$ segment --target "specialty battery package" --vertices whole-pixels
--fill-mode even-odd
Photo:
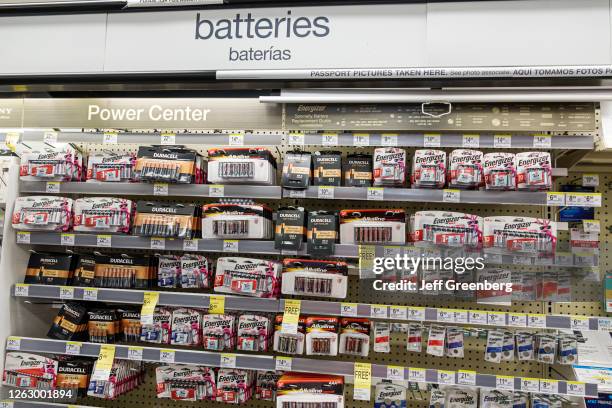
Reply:
[[[71,283],[78,256],[73,254],[65,253],[53,253],[31,252],[26,271],[24,283],[29,284],[62,285],[67,285]]]
[[[141,327],[140,341],[159,344],[170,344],[171,337],[172,311],[163,307],[156,307],[153,316],[153,324],[143,324]]]
[[[47,357],[29,353],[10,351],[6,353],[4,365],[3,378],[3,385],[21,388],[49,390],[56,388],[58,363],[57,361]]]
[[[33,142],[23,143],[23,142],[16,145],[16,154],[21,157],[20,174],[20,179],[26,181],[80,181],[82,177],[83,165],[83,156],[79,150],[75,145],[68,143],[57,143]]]
[[[190,239],[196,236],[200,229],[199,220],[201,212],[200,207],[193,204],[147,201],[138,201],[133,226],[133,234],[139,236],[146,236],[172,238]]]
[[[337,213],[334,211],[314,211],[308,213],[307,242],[307,254],[317,256],[328,256],[334,254],[335,244],[338,238],[337,225],[338,227]]]
[[[454,327],[448,327],[446,331],[446,356],[456,358],[464,358],[464,340],[463,329]]]
[[[446,333],[446,327],[442,326],[432,325],[430,327],[427,344],[427,348],[426,353],[431,355],[440,357],[444,356],[445,349]]]
[[[89,380],[93,366],[93,361],[84,359],[72,359],[70,360],[59,360],[58,362],[56,388],[61,389],[66,389],[75,391],[79,397],[86,396]]]
[[[174,364],[170,365],[164,365],[156,367],[155,373],[156,379],[156,390],[157,398],[168,398],[173,400],[190,401],[215,400],[217,391],[216,386],[215,372],[212,368],[201,366]]]
[[[500,363],[502,355],[504,334],[502,331],[494,330],[489,330],[488,333],[484,360],[494,363]]]
[[[388,353],[390,352],[390,344],[391,326],[389,322],[374,321],[374,335],[373,352]]]
[[[310,185],[312,161],[311,153],[307,152],[294,151],[296,152],[287,152],[285,155],[282,173],[281,185],[285,188],[294,189],[305,189]]]
[[[87,309],[83,306],[77,303],[71,302],[67,302],[62,305],[52,323],[51,327],[47,333],[47,337],[59,340],[66,340],[70,341],[75,340],[83,340],[87,338],[87,322],[88,318]]]
[[[272,330],[272,324],[269,318],[265,316],[252,314],[244,314],[238,317],[237,338],[237,350],[244,351],[266,352],[268,351]]]
[[[407,155],[404,149],[392,147],[387,147],[383,148],[378,148],[374,150],[373,169],[373,186],[396,187],[400,187],[404,186],[406,182],[407,162]]]
[[[319,355],[336,356],[338,352],[338,318],[334,317],[326,317],[310,316],[306,318],[306,336],[305,340],[306,346],[306,355]]]
[[[369,319],[363,318],[342,318],[340,321],[339,353],[367,357],[369,353],[370,337],[370,329],[371,323]]]
[[[516,179],[515,156],[513,153],[502,152],[486,153],[483,158],[483,168],[485,185],[487,190],[516,190]]]
[[[341,186],[342,160],[341,152],[337,151],[318,151],[313,153],[312,157],[313,165],[313,185],[318,186]]]
[[[384,381],[375,385],[375,395],[374,408],[407,408],[406,393],[406,389],[403,385],[395,384]]]
[[[481,151],[466,149],[454,149],[449,155],[449,187],[453,188],[470,189],[476,189],[484,185],[483,168],[483,154]]]
[[[372,165],[373,161],[371,155],[359,154],[352,154],[347,156],[347,157],[343,164],[344,180],[344,186],[353,187],[371,187],[373,177],[372,170]]]
[[[88,314],[88,332],[89,342],[96,343],[101,343],[112,344],[120,341],[120,322],[117,313],[114,309],[95,309],[87,312]]]
[[[217,148],[208,150],[208,182],[212,184],[241,184],[274,185],[276,181],[276,176],[277,166],[275,158],[269,150],[257,147],[247,148],[241,148],[229,147],[227,148]]]
[[[258,204],[216,203],[214,204],[207,204],[202,207],[202,237],[205,239],[255,239],[265,240],[273,238],[273,212],[268,206]]]
[[[344,408],[344,376],[301,373],[288,373],[282,375],[277,384],[277,390],[276,407],[280,408],[308,406],[311,404],[314,406],[325,407]]]
[[[276,398],[277,382],[282,375],[274,371],[257,371],[256,390],[256,399],[260,400],[269,401],[274,401]]]
[[[29,196],[25,197],[19,197],[15,200],[12,221],[12,225],[15,230],[34,231],[66,231],[70,229],[73,219],[72,214],[73,200],[69,198],[56,196]]]
[[[576,336],[570,335],[563,335],[559,337],[557,362],[561,364],[567,365],[578,364],[578,345]]]
[[[186,346],[196,346],[201,344],[202,324],[202,315],[198,310],[187,308],[173,309],[171,323],[171,337],[170,344]]]
[[[87,198],[81,198],[74,201],[74,232],[81,232],[110,233],[128,233],[130,227],[134,209],[133,201],[121,198],[103,197]]]
[[[280,262],[252,258],[234,257],[222,257],[217,260],[214,285],[214,291],[224,293],[237,294],[254,297],[277,298],[280,291],[280,283],[279,281],[282,268]]]
[[[277,216],[275,230],[275,249],[278,249],[292,251],[297,251],[301,248],[303,243],[306,239],[306,213],[302,207],[295,208],[282,208],[277,211]]]
[[[345,299],[347,294],[348,280],[348,263],[341,261],[334,261],[303,259],[283,259],[283,265],[281,293],[285,294]]]
[[[484,217],[484,227],[483,240],[485,248],[496,248],[513,252],[526,253],[553,254],[556,246],[557,238],[557,224],[553,221],[528,217],[504,216]]]
[[[236,332],[235,331],[235,316],[227,314],[209,314],[202,316],[202,345],[206,350],[217,351],[224,351],[233,350],[235,343]]]
[[[80,254],[78,257],[74,271],[72,281],[72,285],[75,286],[90,287],[95,285],[95,255]]]
[[[440,150],[420,149],[415,151],[412,168],[411,183],[413,188],[443,188],[446,181],[446,153]]]
[[[444,389],[444,408],[478,408],[478,392],[476,388],[470,387],[449,387]]]
[[[550,190],[552,187],[552,178],[551,157],[549,152],[518,152],[515,157],[515,166],[517,174],[517,187],[521,190]]]
[[[96,287],[119,288],[123,288],[128,289],[132,288],[139,289],[144,289],[152,287],[157,278],[155,265],[157,263],[148,256],[129,256],[124,254],[110,255],[105,255],[97,253],[95,256],[95,263],[94,282]]]
[[[136,181],[160,182],[188,184],[194,183],[198,184],[203,183],[204,179],[203,162],[202,157],[194,150],[186,148],[183,146],[175,145],[177,146],[140,146],[137,155],[136,164],[134,170],[134,177]]]
[[[283,315],[277,315],[275,318],[275,328],[273,344],[273,350],[282,354],[300,355],[304,353],[304,346],[306,326],[306,318],[301,316],[299,317],[297,331],[296,333],[287,333],[282,331],[282,325]]]
[[[222,368],[218,370],[217,383],[217,394],[216,401],[221,402],[235,404],[242,404],[249,400],[253,395],[254,384],[256,375],[254,371],[234,369]]]
[[[129,153],[102,152],[104,153],[92,153],[88,159],[86,181],[111,182],[130,182],[133,178],[133,173],[136,160],[136,155]]]
[[[404,210],[398,209],[349,209],[340,211],[340,244],[370,244],[403,245],[406,241],[406,215]]]
[[[475,248],[481,246],[482,240],[483,218],[479,216],[457,212],[431,211],[419,211],[412,215],[410,225],[411,225],[410,238],[411,242],[425,242],[436,245],[456,247],[470,247]]]

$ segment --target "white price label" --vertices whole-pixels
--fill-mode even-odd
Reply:
[[[571,316],[570,319],[571,325],[571,329],[574,330],[589,330],[589,320],[591,320],[587,317],[579,316]]]
[[[212,197],[224,197],[224,185],[210,185],[209,188],[209,196]]]
[[[223,368],[236,368],[236,356],[235,354],[227,353],[222,353],[220,359],[220,367]]]
[[[183,240],[183,250],[186,251],[198,251],[198,242],[200,242],[196,239],[193,239],[189,240]]]
[[[540,379],[540,391],[541,393],[554,394],[558,393],[558,381],[556,380],[544,379]]]
[[[60,239],[60,244],[63,246],[74,246],[75,244],[75,234],[67,233],[62,233]]]
[[[305,143],[305,135],[302,133],[290,133],[288,137],[288,144],[290,145],[294,145],[303,146]]]
[[[370,317],[375,318],[387,318],[388,316],[388,306],[384,305],[371,305],[370,308]]]
[[[143,355],[143,347],[131,346],[128,349],[128,360],[141,361],[142,361]]]
[[[12,336],[11,336],[7,338],[7,344],[6,349],[16,351],[20,350],[21,346],[21,338]]]
[[[337,146],[338,144],[338,134],[334,133],[323,133],[321,137],[322,137],[321,144],[324,146]]]
[[[288,189],[284,191],[289,193],[288,194],[289,198],[306,198],[306,190],[298,190]]]
[[[391,319],[402,320],[407,320],[408,314],[407,316],[408,311],[406,306],[390,306],[389,309],[389,316]]]
[[[612,331],[612,318],[605,318],[601,317],[603,318],[598,318],[598,330],[601,331]]]
[[[110,235],[97,235],[96,242],[96,246],[99,247],[111,247],[112,245],[112,236]]]
[[[14,401],[0,401],[0,408],[14,408]]]
[[[488,325],[501,326],[505,326],[505,313],[503,312],[488,312],[487,315],[487,323]]]
[[[437,312],[437,321],[439,322],[454,323],[455,319],[455,315],[454,310],[450,309],[438,309]]]
[[[21,232],[17,232],[17,235],[16,240],[18,244],[29,244],[30,242],[30,234],[29,232],[25,232],[19,231]]]
[[[176,143],[176,134],[172,133],[161,133],[160,138],[160,144],[163,145],[175,145]]]
[[[278,371],[291,371],[292,369],[292,357],[278,356],[275,359],[275,370]]]
[[[384,133],[382,134],[381,135],[381,146],[390,147],[396,147],[398,144],[398,135],[396,134],[392,134]]]
[[[458,203],[460,202],[460,190],[454,189],[446,189],[444,190],[443,191],[443,202]]]
[[[546,326],[546,315],[542,314],[528,314],[527,321],[527,326],[531,328],[545,328]]]
[[[568,395],[580,396],[584,396],[586,391],[585,387],[585,383],[573,381],[569,381],[566,383],[567,389],[567,391],[566,389]]]
[[[523,313],[509,313],[508,316],[508,326],[515,327],[526,327],[527,325],[527,315]]]
[[[44,143],[53,144],[57,143],[58,139],[58,133],[53,131],[48,131],[43,133],[43,141]]]
[[[408,375],[408,380],[411,382],[420,382],[422,383],[426,381],[426,370],[421,368],[409,368]]]
[[[476,311],[471,311],[469,314],[469,324],[486,325],[487,323],[487,314],[486,312]]]
[[[424,321],[425,319],[425,308],[423,307],[408,307],[408,320]]]
[[[456,310],[454,311],[455,319],[455,323],[467,323],[469,322],[468,311],[466,310]]]
[[[457,373],[457,384],[463,385],[474,386],[476,385],[476,373],[475,371],[465,370],[459,370]]]
[[[365,133],[356,133],[354,134],[353,135],[353,145],[356,146],[360,146],[365,147],[370,145],[370,135]]]
[[[548,149],[551,148],[551,143],[552,139],[551,136],[547,135],[535,135],[533,138],[533,147],[536,148]]]
[[[367,192],[367,200],[379,201],[383,201],[384,199],[384,188],[378,187],[368,187]]]
[[[114,145],[118,144],[118,134],[114,132],[103,133],[103,144],[107,144]]]
[[[96,288],[84,288],[83,291],[83,300],[93,301],[97,301],[98,295],[98,289]]]
[[[591,187],[595,187],[599,186],[599,175],[597,174],[583,174],[582,179],[582,185],[585,186]]]
[[[494,148],[511,148],[511,143],[512,145],[511,138],[512,140],[511,135],[500,134],[496,134],[493,138],[493,142]]]
[[[340,315],[346,317],[356,317],[358,312],[357,305],[356,303],[341,303],[341,306]]]
[[[479,148],[480,144],[480,136],[477,134],[464,134],[462,140],[462,147],[467,148]]]
[[[602,199],[601,193],[590,193],[570,192],[566,192],[566,206],[591,207],[601,207]]]
[[[599,220],[583,220],[583,226],[584,232],[589,233],[600,233],[601,231],[601,225]]]
[[[404,367],[388,365],[387,368],[386,378],[390,380],[403,381],[405,380],[404,375],[404,371],[405,371]]]
[[[334,187],[332,186],[319,186],[318,189],[318,198],[321,199],[334,199]]]
[[[521,378],[521,391],[526,392],[539,392],[539,379],[535,378]]]
[[[59,292],[60,299],[74,299],[74,287],[65,286],[61,286],[60,289],[60,294]]]
[[[56,194],[60,193],[60,189],[61,183],[56,181],[46,182],[46,193],[55,194]]]
[[[165,238],[153,237],[150,240],[150,247],[151,249],[164,250],[165,248]]]
[[[239,241],[237,240],[224,240],[223,243],[223,252],[238,252],[239,250]]]
[[[245,135],[236,133],[234,134],[230,134],[228,137],[228,144],[231,146],[243,146],[244,144],[244,136]]]
[[[29,284],[15,284],[14,295],[14,296],[19,297],[27,297],[29,294]]]
[[[82,343],[80,342],[67,342],[65,348],[65,353],[69,355],[80,355],[81,351]]]
[[[424,147],[440,147],[441,145],[441,135],[439,134],[424,134]]]
[[[156,196],[168,196],[169,192],[169,185],[166,183],[154,183],[153,186],[153,195]]]
[[[437,379],[439,384],[455,384],[455,373],[454,371],[442,370],[437,370]]]
[[[566,198],[565,193],[561,192],[547,192],[546,195],[546,205],[549,206],[564,206],[565,204]]]
[[[514,377],[510,376],[502,376],[498,375],[497,377],[496,375],[496,388],[502,390],[514,390]]]
[[[176,351],[172,350],[162,349],[164,350],[160,350],[160,362],[167,363],[174,363],[175,361],[175,352]]]

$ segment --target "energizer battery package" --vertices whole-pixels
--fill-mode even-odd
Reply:
[[[93,360],[79,359],[71,359],[69,360],[59,360],[58,363],[57,378],[56,385],[57,389],[61,389],[74,390],[80,398],[86,396],[89,380],[93,367]]]
[[[268,206],[252,203],[248,204],[232,203],[215,203],[213,204],[207,204],[202,207],[202,237],[205,239],[257,239],[264,240],[271,239],[273,235],[273,212]]]
[[[172,255],[160,255],[158,258],[157,277],[158,287],[173,288],[195,288],[206,289],[211,287],[212,267],[211,261],[204,256],[195,254],[183,254],[182,256]]]
[[[473,387],[465,387],[447,386],[444,390],[444,408],[478,408],[478,389]],[[486,405],[480,407],[484,408]],[[512,407],[516,408],[520,407]]]
[[[456,212],[432,211],[418,211],[411,218],[411,223],[410,240],[413,242],[424,242],[436,245],[456,247],[479,247],[482,242],[483,218],[478,216]]]
[[[194,150],[177,145],[178,146],[140,146],[137,155],[136,164],[134,170],[134,177],[136,181],[159,182],[188,184],[193,183],[199,184],[204,182],[204,172],[202,167],[203,161],[201,156]]]
[[[334,254],[335,244],[338,238],[337,225],[338,227],[337,213],[334,211],[314,211],[308,213],[307,242],[307,254],[317,256],[328,256]]]
[[[277,383],[281,376],[282,375],[274,371],[257,371],[256,390],[256,399],[266,401],[275,401],[277,388]]]
[[[16,145],[16,154],[21,157],[20,174],[20,179],[26,181],[80,181],[82,177],[83,165],[83,157],[81,153],[75,145],[68,143],[27,142]]]
[[[58,362],[51,358],[29,353],[11,351],[6,353],[4,364],[3,381],[3,385],[12,387],[45,390],[51,390],[56,388]]]
[[[155,260],[147,256],[129,256],[124,254],[110,255],[104,255],[96,252],[95,259],[95,263],[94,282],[96,287],[119,288],[128,289],[132,288],[139,289],[151,288],[156,279]]]
[[[180,401],[192,401],[215,400],[216,396],[216,384],[215,373],[212,368],[202,366],[190,365],[173,364],[158,366],[155,370],[157,398],[167,398]]]
[[[342,376],[302,373],[287,373],[282,375],[277,384],[277,389],[276,408],[299,407],[306,407],[313,406],[329,408],[344,408],[344,377]]]
[[[110,152],[94,153],[89,156],[88,160],[86,177],[87,181],[110,182],[130,182],[133,178],[133,173],[136,161],[136,156],[131,153],[118,153]]]
[[[344,186],[351,187],[370,187],[372,184],[373,173],[372,175],[372,156],[363,154],[352,154],[347,156],[347,157],[343,164],[344,180]]]
[[[239,316],[237,330],[237,350],[244,351],[267,352],[269,347],[273,326],[269,318],[265,316],[252,314],[244,314]]]
[[[197,346],[201,344],[202,324],[202,314],[197,310],[189,308],[180,308],[172,311],[170,338],[170,344],[174,345],[189,346]]]
[[[15,200],[12,221],[12,225],[15,230],[34,231],[66,231],[70,229],[73,219],[72,214],[73,200],[69,198],[56,196],[29,196],[25,197],[19,197]]]
[[[236,331],[235,333],[236,320],[234,315],[226,314],[208,314],[202,316],[202,344],[204,349],[212,351],[224,351],[233,350],[235,343]]]
[[[318,151],[313,153],[312,157],[313,165],[313,185],[318,186],[341,186],[342,160],[341,152],[337,151]]]
[[[172,311],[163,307],[156,307],[153,316],[153,324],[143,324],[141,327],[140,341],[144,342],[160,344],[170,344],[171,336],[171,329]]]
[[[217,392],[216,401],[221,402],[235,404],[242,404],[250,400],[253,395],[256,376],[255,371],[236,369],[222,368],[218,370],[217,383]]]
[[[276,298],[280,291],[280,283],[279,281],[282,268],[280,262],[252,258],[236,257],[222,257],[217,260],[214,285],[214,292],[243,295],[253,297]]]
[[[87,338],[87,322],[88,318],[87,309],[83,306],[77,303],[72,302],[68,302],[62,305],[52,323],[51,327],[47,333],[47,337],[59,340],[83,340]]]
[[[90,397],[94,397],[112,400],[122,395],[131,391],[141,385],[144,381],[145,371],[143,361],[135,361],[114,359],[110,372],[110,377],[106,380],[101,380],[92,378],[89,384],[87,394]],[[96,372],[96,365],[99,360],[95,360],[94,367],[92,371]]]
[[[516,179],[515,156],[513,153],[502,152],[486,153],[483,158],[483,166],[485,185],[487,190],[516,190]]]
[[[342,354],[354,355],[358,356],[367,357],[369,353],[370,337],[370,331],[371,323],[369,319],[363,318],[343,318],[340,320],[339,353]]]
[[[374,244],[397,245],[405,244],[406,240],[406,215],[404,210],[396,209],[351,209],[340,211],[340,244]]]
[[[310,152],[303,152],[298,151],[294,152],[286,152],[282,172],[282,179],[281,184],[284,188],[295,189],[306,189],[310,184],[312,162],[312,158]]]
[[[251,148],[241,148],[229,147],[227,148],[217,148],[208,150],[208,182],[212,184],[241,184],[274,185],[276,182],[276,174],[277,166],[275,158],[269,150],[257,147]]]
[[[406,182],[407,162],[407,155],[404,149],[393,147],[386,147],[384,148],[378,148],[374,150],[373,169],[373,185],[387,187],[400,187],[404,186]]]
[[[374,408],[407,408],[406,393],[406,387],[402,385],[390,383],[392,382],[383,381],[377,384],[376,383],[374,399]]]
[[[443,188],[446,181],[446,152],[439,150],[421,149],[415,151],[412,168],[411,183],[413,188]]]
[[[551,157],[549,152],[518,152],[515,157],[515,164],[518,190],[550,190],[552,187],[552,178]]]
[[[275,238],[275,249],[291,251],[298,251],[301,247],[306,238],[306,214],[303,207],[299,207],[295,208],[282,208],[278,210],[276,215]]]
[[[455,149],[449,155],[449,187],[453,188],[470,189],[477,189],[484,184],[483,165],[483,153],[479,151],[467,149]]]
[[[133,234],[139,236],[145,236],[188,239],[194,238],[199,230],[200,207],[194,204],[188,204],[164,202],[146,201],[138,201],[133,226]]]
[[[555,249],[557,240],[557,224],[553,221],[528,217],[502,216],[484,217],[484,235],[483,239],[485,248],[495,248],[512,252],[546,254],[553,254]]]
[[[274,323],[275,324],[274,328],[273,351],[280,353],[294,355],[300,355],[304,353],[304,348],[306,325],[306,317],[300,316],[298,320],[297,333],[282,332],[282,327],[283,315],[276,315]]]
[[[24,283],[29,284],[62,285],[67,285],[71,283],[75,266],[77,262],[78,256],[73,254],[65,253],[53,253],[31,252],[29,258],[25,276]]]
[[[345,299],[347,294],[348,278],[348,263],[341,261],[335,261],[304,259],[283,259],[283,265],[281,293],[284,294]]]
[[[101,197],[94,197],[90,198],[80,198],[74,201],[74,232],[111,233],[128,233],[130,228],[134,207],[132,201],[123,198]]]
[[[306,346],[306,355],[317,355],[336,356],[338,352],[338,318],[334,317],[320,316],[310,316],[306,318],[306,336],[305,340]]]

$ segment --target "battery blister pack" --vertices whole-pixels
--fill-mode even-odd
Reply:
[[[141,315],[140,310],[120,309],[119,308],[118,313],[121,328],[120,332],[121,334],[121,338],[122,342],[135,343],[139,341],[142,330],[141,319]]]
[[[216,386],[215,373],[213,369],[209,367],[189,365],[172,364],[159,366],[155,368],[156,382],[156,392],[157,398],[168,398],[173,400],[190,401],[215,400],[217,391]]]
[[[305,340],[306,346],[306,355],[319,355],[336,356],[338,352],[338,318],[334,317],[320,317],[310,316],[306,318],[306,336]]]
[[[87,340],[88,313],[86,308],[78,303],[69,302],[62,305],[54,319],[50,328],[46,336],[53,339],[69,341],[82,340]]]
[[[310,185],[312,161],[311,153],[296,151],[294,152],[286,152],[283,165],[281,183],[282,187],[292,189],[305,189]]]
[[[237,338],[236,342],[237,346],[237,350],[244,351],[266,352],[268,351],[272,330],[272,323],[268,317],[260,315],[250,314],[244,314],[239,316],[238,321],[237,334]]]
[[[30,142],[26,143],[21,143],[16,146],[16,153],[21,157],[20,174],[20,179],[26,181],[79,181],[82,179],[83,163],[83,157],[81,153],[75,145],[68,143],[57,143]]]
[[[74,231],[81,232],[108,233],[128,233],[129,231],[134,210],[134,206],[131,200],[121,198],[103,197],[92,197],[90,198],[80,198],[74,201]]]
[[[193,204],[189,204],[149,201],[138,201],[132,230],[134,235],[143,236],[189,239],[193,238],[200,229],[199,220],[200,212],[200,207]]]
[[[296,333],[286,333],[282,331],[282,325],[283,315],[276,315],[274,323],[274,329],[273,350],[280,353],[294,355],[300,355],[304,353],[304,348],[306,325],[306,317],[299,316],[297,331]]]
[[[72,285],[77,286],[89,287],[94,286],[95,272],[95,258],[93,254],[80,254],[78,258],[73,274]]]
[[[159,344],[170,344],[172,325],[172,311],[167,308],[161,307],[156,307],[153,316],[153,324],[142,324],[141,330],[140,341],[145,342]]]
[[[89,384],[87,394],[90,397],[94,397],[106,399],[115,399],[121,395],[129,392],[141,385],[144,381],[145,369],[142,361],[135,361],[114,359],[108,380],[96,380],[92,379]],[[95,360],[93,371],[95,372],[96,368],[97,360]]]
[[[284,294],[310,296],[346,299],[348,283],[348,263],[340,261],[334,261],[303,259],[284,259],[282,276],[281,293]]]
[[[29,196],[25,197],[19,197],[15,200],[12,221],[12,225],[15,230],[34,231],[66,231],[70,229],[73,219],[72,214],[73,200],[69,198],[57,196]]]
[[[235,343],[236,332],[235,331],[235,316],[228,314],[208,314],[202,316],[202,344],[204,349],[212,351],[222,351],[233,350]]]
[[[387,187],[403,187],[406,183],[407,161],[407,155],[404,149],[392,147],[387,147],[383,148],[378,148],[374,150],[373,169],[373,185]]]
[[[136,161],[136,155],[129,153],[104,152],[102,153],[94,153],[88,156],[86,177],[87,181],[110,182],[127,182],[132,181],[134,174],[133,173]]]
[[[58,362],[54,359],[30,353],[18,352],[11,351],[6,353],[4,364],[3,381],[3,385],[21,388],[47,390],[55,389],[57,378]]]
[[[344,396],[344,377],[342,376],[302,373],[285,373],[278,381],[276,404],[276,408],[301,407],[344,408],[345,397]]]
[[[157,280],[158,287],[173,288],[196,288],[205,289],[211,287],[212,268],[211,261],[204,256],[195,254],[183,254],[182,256],[172,255],[162,255],[158,257]]]
[[[397,245],[405,244],[406,240],[406,215],[404,210],[398,209],[351,209],[340,211],[340,244],[374,244]]]
[[[180,308],[172,311],[170,344],[174,345],[191,346],[197,346],[201,344],[202,324],[202,315],[198,310],[187,308]]]
[[[186,148],[177,144],[176,146],[140,146],[137,155],[136,163],[134,169],[134,179],[138,181],[189,184],[193,183],[200,184],[205,180],[202,157],[194,150]]]
[[[351,187],[369,187],[372,185],[373,173],[373,161],[371,155],[359,154],[349,154],[343,164],[344,180],[344,186]]]
[[[435,245],[454,247],[468,247],[475,248],[481,246],[482,240],[483,218],[479,216],[457,212],[431,211],[418,211],[411,218],[411,223],[410,240],[414,242],[426,242]]]
[[[59,253],[31,252],[29,258],[25,275],[24,283],[29,284],[60,285],[66,285],[70,284],[73,277],[73,273],[77,262],[78,256],[70,253]]]
[[[273,214],[271,209],[264,205],[254,204],[224,203],[216,203],[214,204],[207,204],[202,207],[202,237],[205,239],[259,239],[266,240],[273,238]]]
[[[555,250],[557,239],[557,224],[553,221],[528,217],[502,216],[484,218],[484,233],[483,240],[485,248],[496,248],[512,252],[525,253],[552,254]]]
[[[446,152],[439,150],[423,149],[415,150],[412,167],[411,184],[413,188],[443,188],[446,182]]]
[[[217,259],[217,264],[215,273],[214,290],[216,292],[242,295],[255,297],[276,298],[280,290],[280,283],[279,281],[282,268],[280,262],[259,259],[238,257],[222,257]]]
[[[314,211],[308,213],[307,234],[307,254],[317,256],[328,256],[334,254],[335,244],[338,238],[337,226],[338,224],[338,216],[336,211]]]
[[[487,190],[516,190],[516,179],[515,156],[513,153],[503,152],[486,153],[483,158],[483,166],[485,186]]]
[[[455,149],[449,155],[449,187],[453,188],[470,189],[477,189],[484,184],[483,169],[483,154],[481,151],[466,149]]]
[[[423,328],[423,325],[419,323],[409,323],[407,329],[407,337],[406,350],[420,353],[422,350]]]
[[[313,165],[313,185],[318,186],[341,186],[342,160],[341,152],[337,151],[318,151],[313,153],[312,157]]]
[[[208,182],[212,184],[241,184],[274,185],[276,181],[276,174],[277,166],[275,158],[269,150],[257,147],[249,148],[231,148],[217,148],[208,150]]]
[[[296,207],[294,208],[280,208],[276,213],[275,238],[275,249],[291,251],[298,251],[302,246],[306,239],[306,214],[303,207]]]
[[[453,387],[451,386],[444,389],[444,408],[478,408],[478,390],[473,387]]]
[[[233,404],[242,404],[249,400],[253,395],[253,392],[256,375],[254,371],[234,369],[222,368],[218,370],[217,383],[217,394],[216,401]]]
[[[407,408],[406,391],[406,387],[402,385],[387,382],[383,380],[383,382],[377,384],[375,388],[374,403],[374,408]]]
[[[446,327],[433,325],[430,328],[427,342],[427,346],[426,353],[430,355],[441,357],[445,355],[446,335]]]
[[[519,190],[550,190],[552,187],[552,178],[551,157],[549,152],[518,152],[515,157],[515,166],[517,174],[517,186]]]
[[[56,385],[57,389],[73,390],[77,396],[82,397],[86,396],[88,386],[93,367],[93,360],[80,359],[62,360],[61,358],[58,362],[57,378]]]
[[[371,323],[369,319],[363,318],[341,318],[340,323],[339,348],[338,353],[343,354],[353,355],[367,357],[369,353]]]
[[[276,397],[277,389],[277,383],[280,378],[282,374],[278,373],[274,371],[257,371],[256,388],[256,399],[260,400],[269,401],[275,401]]]
[[[133,289],[144,289],[152,287],[156,279],[156,262],[148,256],[129,256],[124,254],[110,255],[106,255],[95,253],[94,286],[99,287]]]

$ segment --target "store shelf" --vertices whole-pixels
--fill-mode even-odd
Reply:
[[[191,145],[195,144],[199,145],[216,146],[278,146],[281,142],[284,136],[284,132],[269,132],[255,133],[247,132],[245,133],[180,133],[174,134],[174,144],[181,145]],[[57,142],[106,144],[110,145],[117,144],[134,144],[143,145],[150,144],[157,145],[162,144],[162,133],[158,132],[145,133],[123,132],[115,133],[118,136],[110,138],[104,136],[110,133],[98,132],[67,132],[57,132],[56,137]],[[23,132],[20,140],[24,142],[43,141],[47,132],[36,130],[28,130]]]
[[[28,352],[59,354],[68,354],[92,357],[97,357],[100,349],[100,344],[83,342],[76,345],[71,342],[37,338],[19,337],[12,337],[7,340],[7,348]],[[426,383],[466,384],[466,379],[456,371],[427,368],[400,367],[372,364],[372,377],[376,379],[389,378],[391,373],[400,376],[405,380]],[[174,363],[203,365],[217,367],[221,366],[222,358],[224,354],[193,350],[166,349],[150,347],[142,347],[142,360],[150,362],[165,362],[167,356],[172,355]],[[340,375],[351,377],[354,373],[354,362],[348,361],[322,360],[296,357],[291,359],[291,371]],[[275,357],[271,356],[232,354],[235,358],[235,368],[261,370],[274,370],[276,366]],[[580,383],[580,395],[569,391],[568,382],[560,380],[555,382],[556,390],[547,392],[538,387],[538,392],[564,395],[587,396],[597,396],[597,384],[588,384]],[[508,376],[501,376],[471,372],[466,372],[472,375],[473,383],[465,385],[473,385],[478,387],[499,388],[499,379],[508,380]],[[512,389],[516,391],[526,391],[522,377],[511,377],[508,389]],[[115,357],[121,359],[128,359],[129,348],[135,346],[115,345]],[[542,383],[551,380],[535,379],[540,388]],[[66,352],[68,346],[71,352]],[[533,385],[534,379],[529,379]]]
[[[148,196],[159,195],[158,191],[153,183],[114,183],[92,182],[70,182],[52,183],[51,190],[47,182],[31,181],[20,181],[20,193],[32,193],[43,194],[51,192],[55,194],[109,195]],[[176,197],[233,198],[281,199],[281,186],[231,185],[209,185],[187,184],[167,184],[167,192],[162,195]]]
[[[196,239],[192,240],[174,239],[165,239],[124,235],[109,235],[45,232],[17,232],[17,244],[24,244],[57,246],[96,247],[103,251],[105,248],[124,249],[144,249],[197,252],[220,252],[237,254],[242,253],[279,255],[280,251],[274,248],[274,241],[224,240],[214,240]]]
[[[5,408],[95,408],[97,407],[83,405],[67,404],[48,402],[35,401],[23,400],[6,400],[10,401],[11,405]]]
[[[505,138],[501,140],[494,134],[479,134],[477,143],[472,142],[466,146],[464,142],[464,134],[446,133],[442,134],[406,133],[365,133],[361,132],[349,133],[337,133],[331,132],[315,133],[310,132],[306,133],[293,133],[288,136],[289,145],[310,145],[363,147],[370,146],[425,147],[425,138],[428,134],[428,147],[434,148],[438,147],[477,148],[505,148],[542,149],[547,143],[546,139],[542,140],[541,135],[522,135],[512,134],[509,139]],[[594,140],[592,136],[578,136],[550,135],[550,149],[585,149],[592,150],[594,146]],[[510,135],[501,131],[504,136]]]

